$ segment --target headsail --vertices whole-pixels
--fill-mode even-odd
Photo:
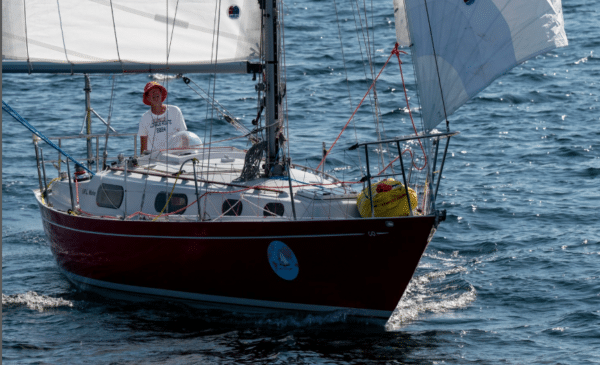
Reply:
[[[224,65],[255,59],[259,57],[260,25],[261,13],[258,0],[188,1],[157,2],[142,0],[11,0],[2,2],[2,60],[15,60],[27,65],[30,71],[36,72],[36,66],[63,69],[69,66],[79,72],[101,72],[103,66],[115,73],[121,68],[127,71],[134,71],[136,65],[147,72],[147,65],[170,67],[171,73],[178,65],[192,73],[191,65],[209,65],[213,64]]]
[[[561,0],[394,0],[398,43],[408,45],[408,38],[412,44],[412,50],[426,130],[431,130],[462,105],[486,87],[494,80],[520,63],[538,55],[568,44],[564,28]]]

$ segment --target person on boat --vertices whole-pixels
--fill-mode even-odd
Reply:
[[[140,136],[141,148],[141,154],[147,151],[167,150],[168,146],[168,141],[170,137],[179,132],[187,130],[184,118],[180,109],[176,106],[163,104],[167,96],[167,90],[157,82],[153,81],[146,84],[143,96],[143,103],[152,107],[140,118],[138,134]]]

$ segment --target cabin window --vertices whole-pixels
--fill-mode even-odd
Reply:
[[[243,209],[243,205],[241,201],[234,199],[226,199],[223,204],[222,207],[222,213],[227,216],[240,216],[242,213]]]
[[[117,209],[121,206],[123,199],[124,194],[124,190],[122,186],[110,184],[104,184],[104,183],[100,185],[96,194],[96,200],[97,206],[107,208],[113,209]]]
[[[154,205],[156,212],[168,213],[177,211],[187,206],[188,202],[187,195],[185,194],[178,194],[174,193],[169,201],[168,205],[165,209],[165,205],[170,194],[166,192],[162,192],[157,194]],[[186,209],[183,209],[175,214],[183,214]]]
[[[266,217],[275,216],[283,216],[285,211],[284,207],[282,203],[271,202],[266,204],[263,211],[263,215]]]

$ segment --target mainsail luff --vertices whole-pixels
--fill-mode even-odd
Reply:
[[[260,26],[260,9],[256,0],[221,0],[220,13],[215,13],[214,1],[196,1],[157,3],[140,0],[32,0],[11,0],[2,3],[3,19],[2,59],[14,61],[2,67],[9,72],[76,72],[80,73],[125,72],[196,72],[194,66],[199,65],[200,72],[210,65],[214,33],[219,37],[219,57],[216,72],[229,72],[232,68],[224,65],[240,65],[259,58]],[[212,29],[213,19],[220,18],[219,29]],[[238,67],[232,72],[240,72]]]
[[[397,40],[402,45],[412,47],[413,56],[425,130],[431,130],[494,80],[517,65],[538,55],[568,44],[564,28],[561,0],[393,0],[396,17]]]

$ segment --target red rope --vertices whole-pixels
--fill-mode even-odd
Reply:
[[[185,210],[195,204],[201,199],[205,196],[211,194],[228,194],[237,193],[249,190],[256,188],[255,186],[246,188],[235,191],[212,192],[207,192],[203,194],[196,200],[192,202],[186,206],[179,209],[173,212],[165,213],[160,216],[167,216],[175,214]],[[127,216],[127,219],[131,219],[137,215],[139,215],[156,218],[159,215],[155,215],[144,213],[139,211]]]
[[[399,156],[398,156],[393,160],[383,169],[376,175],[378,175],[382,174],[388,168],[396,161],[401,157]],[[414,162],[414,157],[412,152],[413,151],[408,148],[401,152],[403,154],[407,152],[409,153],[413,162],[413,166],[418,169],[415,165]]]
[[[399,44],[397,43],[377,76],[356,108],[338,136],[333,143],[315,170],[319,169],[347,127],[352,120],[371,90],[372,89],[393,55],[396,55],[398,60],[404,93],[408,111],[415,134],[418,135],[417,131],[409,104],[405,82],[401,65],[402,63],[400,59],[400,53],[407,54],[407,53],[398,49]],[[425,161],[424,165],[420,168],[415,165],[412,152],[410,152],[413,165],[419,171],[424,169],[427,164],[427,157],[420,139],[419,143],[423,153]],[[379,174],[383,173],[386,169],[392,165],[400,156],[399,156],[388,164]],[[407,151],[406,149],[403,153]]]
[[[357,112],[375,84],[381,74],[389,62],[393,54],[393,50],[388,58],[377,76],[358,105],[347,122],[338,136],[325,155],[315,170],[318,170],[319,168],[324,162],[326,158],[329,154],[349,124],[352,120],[354,116]]]
[[[403,51],[399,51],[398,48],[399,44],[396,42],[395,47],[392,51],[392,54],[396,54],[399,64],[400,73],[401,75],[403,88],[408,111],[414,131],[415,131],[415,135],[419,135],[418,134],[414,121],[410,107],[407,92],[403,75],[402,66],[401,68],[402,62],[399,57],[400,52],[407,54],[407,53]],[[419,138],[419,143],[422,150],[425,161],[423,166],[420,168],[416,166],[413,158],[413,165],[417,170],[421,171],[426,167],[427,163],[427,157],[420,139]],[[400,157],[400,154],[394,161]],[[413,156],[411,151],[411,153],[411,159]],[[385,169],[380,172],[381,174]],[[388,167],[392,164],[390,163]]]

